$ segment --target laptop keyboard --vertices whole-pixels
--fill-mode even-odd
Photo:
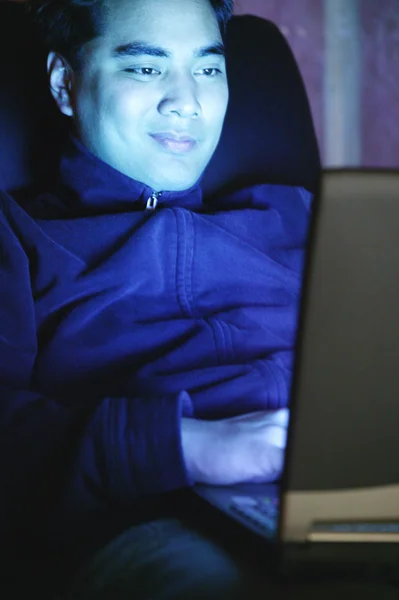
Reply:
[[[231,499],[230,507],[231,511],[235,513],[253,525],[256,525],[262,529],[268,529],[266,530],[276,529],[279,512],[279,498],[275,497],[267,497],[236,496]]]

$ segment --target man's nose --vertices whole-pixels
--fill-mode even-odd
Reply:
[[[196,83],[191,76],[176,76],[169,82],[169,86],[159,105],[159,110],[164,116],[175,115],[184,118],[198,118],[201,113],[201,106],[198,99],[198,92]]]

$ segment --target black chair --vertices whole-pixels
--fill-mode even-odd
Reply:
[[[312,191],[316,191],[320,167],[319,152],[307,97],[299,71],[292,53],[284,37],[272,22],[252,16],[236,16],[230,22],[227,35],[227,55],[230,90],[230,102],[221,141],[203,177],[203,192],[207,199],[251,184],[268,183],[303,186]],[[13,193],[17,190],[35,183],[41,187],[55,170],[61,144],[66,131],[66,118],[61,116],[48,90],[46,71],[46,57],[36,40],[26,15],[24,6],[16,2],[0,2],[0,188]]]

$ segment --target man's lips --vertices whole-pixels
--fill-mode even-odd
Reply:
[[[174,153],[180,154],[187,153],[194,149],[197,143],[197,140],[188,135],[184,134],[178,134],[166,132],[165,133],[161,133],[151,134],[151,137],[165,149]]]

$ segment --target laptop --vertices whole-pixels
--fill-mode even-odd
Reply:
[[[279,483],[238,485],[227,487],[196,485],[196,493],[267,544],[272,544],[280,573],[304,573],[322,569],[357,570],[389,577],[398,575],[399,567],[399,171],[326,170],[323,174],[319,192],[315,199],[313,220],[309,240],[298,331],[284,472]]]

